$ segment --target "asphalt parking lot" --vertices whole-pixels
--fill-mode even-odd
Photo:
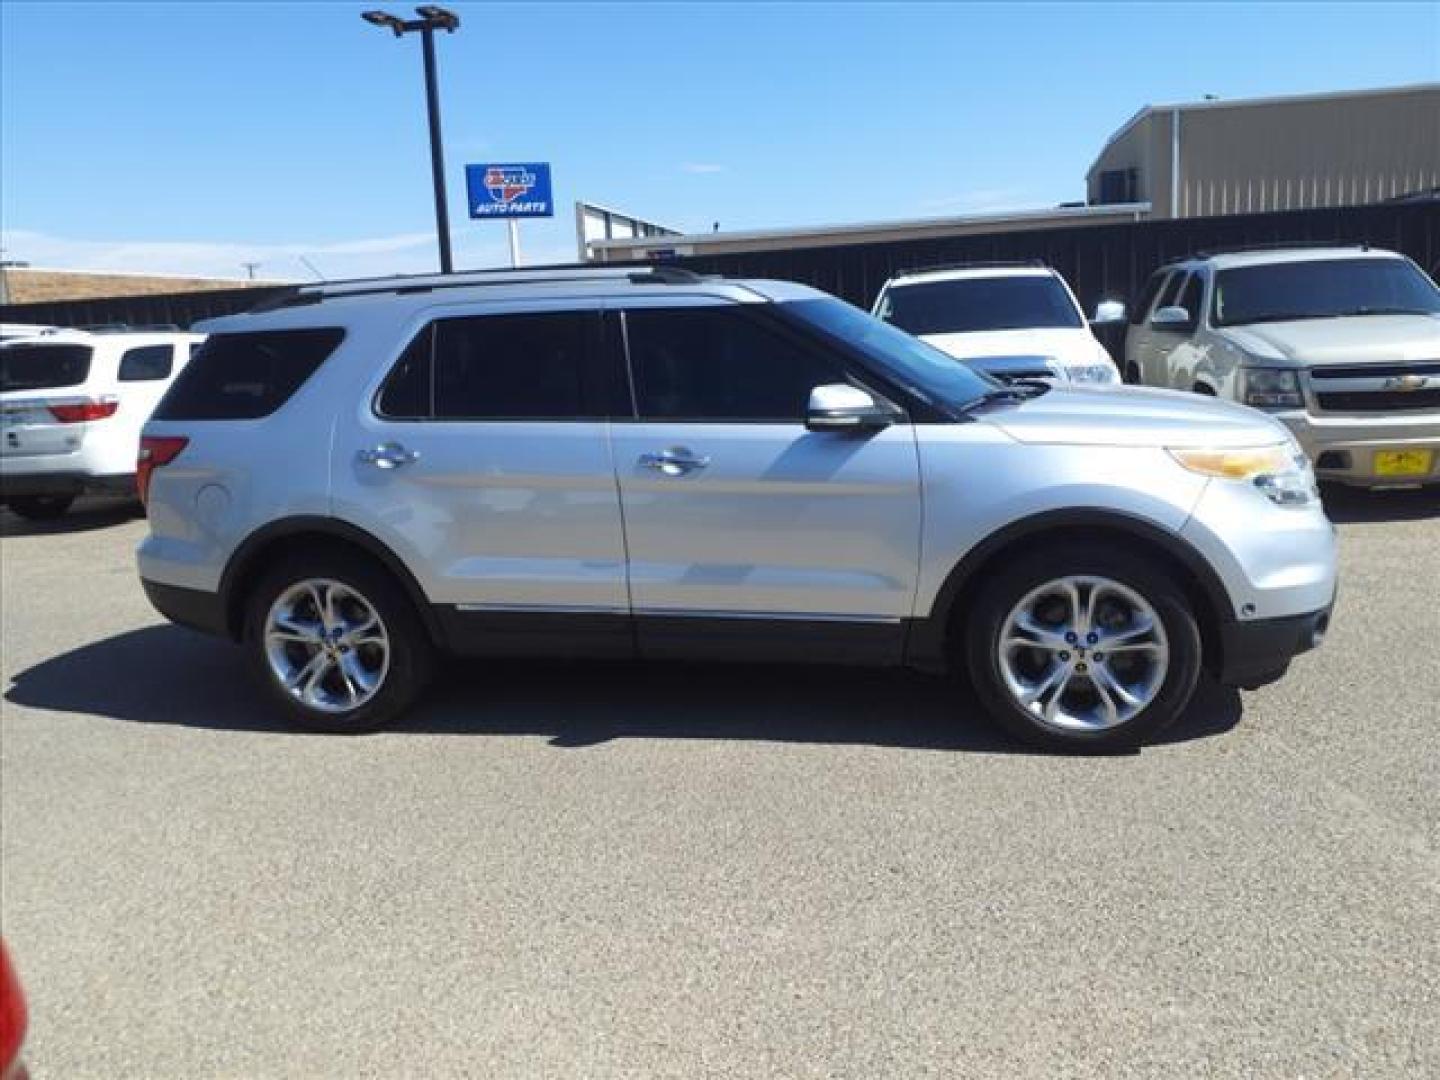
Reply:
[[[405,729],[351,740],[290,733],[264,715],[231,647],[162,624],[142,598],[131,557],[145,524],[123,505],[85,509],[50,529],[0,520],[3,708],[0,748],[3,928],[31,997],[30,1063],[35,1076],[1148,1076],[1437,1076],[1440,1065],[1440,498],[1428,494],[1330,494],[1342,541],[1342,592],[1330,639],[1278,685],[1245,695],[1209,687],[1163,744],[1120,758],[1068,759],[1023,753],[949,701],[945,683],[891,672],[510,664],[456,669]]]

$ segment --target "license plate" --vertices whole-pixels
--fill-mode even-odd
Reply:
[[[1433,465],[1434,451],[1429,449],[1400,450],[1377,451],[1374,455],[1374,471],[1377,476],[1425,476],[1429,474]]]

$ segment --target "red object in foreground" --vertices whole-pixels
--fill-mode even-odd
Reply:
[[[136,476],[136,484],[138,496],[142,504],[147,504],[151,478],[155,469],[165,466],[175,459],[188,444],[188,438],[180,436],[144,436],[141,440],[137,461]]]
[[[27,1074],[19,1059],[27,1025],[27,1013],[23,993],[3,941],[0,938],[0,1080],[24,1080]]]
[[[65,423],[76,423],[100,420],[114,415],[118,408],[118,401],[114,399],[104,399],[102,400],[92,400],[63,404],[51,404],[48,409],[58,422]]]

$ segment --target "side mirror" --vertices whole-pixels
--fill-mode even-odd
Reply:
[[[1178,330],[1187,328],[1190,324],[1191,318],[1187,309],[1179,306],[1166,306],[1157,310],[1151,318],[1151,325],[1158,328],[1165,328]]]
[[[848,384],[828,384],[815,387],[810,394],[807,411],[806,428],[815,432],[852,432],[884,428],[895,421],[896,413],[891,406],[877,402],[868,392]]]
[[[1126,317],[1126,307],[1122,302],[1114,300],[1103,300],[1096,307],[1092,324],[1099,325],[1112,324],[1124,321]]]

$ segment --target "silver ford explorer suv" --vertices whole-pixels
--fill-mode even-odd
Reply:
[[[1440,484],[1440,290],[1409,258],[1364,246],[1261,250],[1195,257],[1162,268],[1151,277],[1131,318],[1125,346],[1127,381],[1193,391],[1238,401],[1270,413],[1288,426],[1309,456],[1320,479],[1364,486]]]
[[[171,620],[239,641],[270,701],[299,725],[341,733],[371,729],[397,717],[418,698],[439,655],[687,658],[895,665],[964,672],[984,710],[1013,733],[1053,748],[1107,748],[1147,738],[1183,711],[1202,672],[1245,688],[1274,680],[1325,632],[1336,589],[1335,542],[1304,457],[1283,425],[1255,410],[1166,391],[1073,389],[998,382],[828,294],[787,282],[708,279],[677,269],[605,269],[440,276],[302,287],[264,311],[207,323],[208,339],[145,428],[139,469],[151,526],[138,560],[148,597]]]

